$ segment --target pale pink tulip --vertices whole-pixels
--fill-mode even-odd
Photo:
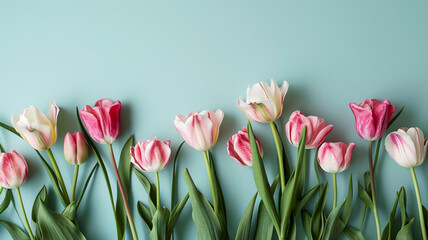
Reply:
[[[318,153],[318,162],[322,169],[327,172],[332,173],[337,173],[341,172],[345,170],[349,167],[351,159],[352,152],[355,147],[355,143],[351,143],[347,145],[341,142],[324,142],[320,147]]]
[[[117,101],[114,103],[107,99],[99,99],[93,108],[87,105],[80,111],[80,115],[83,122],[90,136],[97,142],[103,144],[111,144],[118,138],[120,131],[120,116],[121,102]]]
[[[332,125],[326,125],[324,119],[319,118],[315,116],[310,116],[306,117],[299,111],[294,111],[291,115],[285,127],[286,134],[289,141],[293,146],[298,147],[299,142],[301,133],[305,125],[306,127],[306,140],[305,149],[311,149],[320,146],[325,139],[328,133],[330,133],[333,129]]]
[[[205,110],[199,113],[195,112],[189,113],[187,117],[180,114],[177,115],[174,121],[174,125],[188,145],[195,149],[199,151],[206,151],[214,146],[217,140],[219,132],[219,128],[224,116],[224,114],[221,110],[217,110],[215,113],[210,110]]]
[[[64,156],[67,161],[71,164],[75,165],[77,164],[79,165],[83,163],[87,160],[88,156],[88,149],[86,141],[84,137],[80,132],[77,131],[73,134],[67,133],[64,139]]]
[[[131,162],[138,168],[143,171],[148,172],[157,172],[165,168],[169,163],[171,155],[170,142],[169,140],[161,142],[155,136],[154,138],[144,141],[145,142],[139,141],[134,148],[134,146],[130,147]]]
[[[252,155],[250,143],[248,135],[247,127],[243,127],[239,132],[230,137],[230,138],[227,143],[227,149],[229,156],[233,158],[239,163],[244,166],[252,166]],[[257,137],[255,137],[256,142],[260,155],[263,156],[263,150]]]
[[[0,186],[9,189],[17,188],[24,184],[27,178],[28,173],[28,169],[27,164],[23,156],[14,150],[9,151],[11,152],[5,153],[0,153]]]
[[[395,108],[389,101],[385,99],[381,102],[376,99],[367,99],[358,105],[354,103],[350,103],[349,105],[355,117],[356,129],[359,136],[367,141],[371,141],[376,140],[382,137],[385,132],[388,125],[393,115]]]
[[[385,145],[386,149],[389,154],[400,166],[410,168],[415,167],[420,165],[425,161],[428,144],[428,139],[424,139],[424,135],[421,129],[417,128],[401,128],[397,131],[389,133],[385,140]]]
[[[56,143],[57,137],[57,117],[59,112],[59,108],[55,105],[55,101],[51,100],[53,101],[50,103],[47,115],[43,114],[36,106],[31,106],[24,110],[18,115],[13,115],[11,121],[15,129],[27,143],[31,145],[34,149],[39,150],[44,150],[48,149]]]
[[[280,117],[282,113],[283,105],[283,101],[286,94],[289,86],[288,82],[284,81],[280,89],[277,84],[272,78],[270,87],[266,82],[261,82],[254,84],[251,88],[250,85],[247,89],[247,98],[245,102],[243,100],[241,96],[237,101],[238,107],[246,116],[250,120],[258,122],[268,123],[272,122]]]

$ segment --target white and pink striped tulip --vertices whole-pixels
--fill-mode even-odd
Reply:
[[[318,162],[322,169],[327,172],[332,173],[338,173],[343,171],[347,169],[350,165],[352,152],[355,147],[355,143],[351,143],[347,145],[341,142],[324,142],[320,147],[318,153]]]
[[[130,149],[131,162],[139,169],[146,172],[157,172],[165,168],[169,163],[171,155],[170,142],[169,140],[162,142],[155,137],[145,141],[139,141],[134,148],[132,145]]]
[[[291,115],[285,127],[286,134],[289,141],[293,146],[298,147],[299,142],[301,133],[305,125],[306,127],[306,140],[305,149],[311,149],[320,146],[327,136],[333,129],[332,125],[326,125],[324,119],[319,118],[315,116],[310,116],[306,117],[299,111],[294,111]]]
[[[237,133],[230,137],[230,138],[227,142],[227,149],[229,156],[233,158],[239,163],[244,166],[252,166],[252,155],[250,143],[248,135],[247,127],[243,127],[241,131],[240,129]],[[256,142],[260,155],[263,156],[263,150],[259,141],[256,136],[255,138]]]
[[[174,121],[174,124],[176,128],[188,145],[195,149],[199,151],[205,151],[213,147],[218,139],[219,129],[221,123],[224,117],[224,113],[220,110],[217,110],[215,113],[211,110],[204,110],[199,113],[197,112],[193,112],[189,113],[186,117],[180,114],[177,115]]]
[[[245,114],[247,118],[253,121],[267,123],[273,122],[281,116],[283,108],[283,101],[286,94],[290,85],[285,80],[280,88],[272,78],[270,86],[265,82],[261,82],[254,84],[251,88],[250,85],[247,89],[247,97],[245,103],[241,96],[237,101],[238,106],[241,111]]]
[[[14,150],[9,151],[11,152],[5,153],[0,153],[0,186],[9,189],[17,188],[24,184],[27,178],[28,172],[28,167],[26,162],[23,156]]]
[[[120,131],[120,118],[121,102],[117,100],[114,104],[113,102],[107,99],[99,99],[95,104],[93,108],[87,105],[80,111],[80,115],[83,122],[90,136],[97,142],[103,144],[111,144],[118,138]]]
[[[17,132],[21,135],[22,138],[36,150],[45,150],[49,148],[54,145],[57,139],[57,117],[59,112],[59,108],[55,105],[55,101],[53,99],[51,103],[50,103],[47,115],[43,113],[36,107],[31,105],[31,106],[25,109],[18,115],[13,115],[11,119],[12,124]]]
[[[389,133],[385,140],[385,145],[386,149],[389,154],[400,166],[410,168],[415,167],[420,165],[425,161],[428,144],[428,139],[425,139],[422,130],[416,127],[412,128],[401,128],[397,131]]]
[[[83,163],[87,160],[88,156],[88,149],[86,141],[84,137],[80,132],[77,131],[73,134],[67,133],[64,139],[64,156],[67,162],[74,165],[79,165]]]

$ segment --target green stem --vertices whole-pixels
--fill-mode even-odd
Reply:
[[[277,151],[278,159],[278,165],[280,173],[281,188],[281,192],[284,190],[286,182],[285,184],[284,164],[283,161],[283,147],[281,143],[279,134],[275,126],[274,122],[271,122],[270,125],[274,138]]]
[[[377,145],[375,154],[374,163],[373,169],[373,173],[375,173],[378,160],[380,150],[380,146],[382,141],[382,136],[381,138],[377,140]]]
[[[61,186],[66,203],[69,204],[70,202],[70,198],[69,198],[67,190],[65,185],[64,182],[63,178],[59,169],[56,161],[50,148],[46,150],[47,153],[53,166],[55,173],[58,179]]]
[[[333,205],[333,209],[335,209],[337,205],[337,184],[336,173],[333,173],[334,189],[334,198]]]
[[[72,190],[71,201],[74,201],[75,199],[75,191],[77,183],[79,169],[79,165],[77,163],[75,166],[74,177],[73,181]]]
[[[422,235],[424,240],[427,240],[427,234],[425,226],[425,222],[424,218],[423,207],[421,201],[420,191],[419,188],[415,172],[413,167],[409,169],[411,172],[416,194],[418,207],[419,211],[420,223]]]
[[[28,221],[24,206],[23,204],[21,195],[19,187],[18,188],[17,186],[16,191],[18,195],[19,201],[21,208],[23,216],[25,221],[26,227],[30,236],[31,240],[34,240],[34,237]]]
[[[377,207],[376,203],[375,192],[374,177],[374,173],[372,157],[372,141],[369,141],[369,167],[370,173],[371,189],[372,193],[373,209],[374,214],[375,218],[377,233],[378,240],[381,240],[381,231],[380,224]]]
[[[0,152],[2,153],[6,152],[5,151],[2,145],[0,143]]]
[[[159,209],[160,205],[160,189],[159,176],[157,170],[155,173],[156,176],[157,190],[156,194],[157,198],[157,206]]]
[[[112,163],[117,180],[122,197],[124,202],[125,208],[127,215],[129,223],[133,237],[134,240],[138,239],[137,233],[135,227],[135,226],[129,206],[125,193],[123,186],[117,167],[113,151],[112,145],[110,144],[108,144],[112,161]]]
[[[211,171],[210,164],[208,158],[207,151],[204,151],[203,154],[205,161],[208,174],[210,185],[213,202],[215,214],[217,215],[218,213],[217,194],[216,196],[214,185],[213,178]]]

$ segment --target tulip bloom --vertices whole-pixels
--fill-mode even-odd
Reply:
[[[138,168],[143,171],[148,172],[157,172],[165,168],[169,163],[171,155],[170,142],[169,140],[163,142],[154,137],[154,138],[144,141],[145,142],[139,141],[134,148],[133,145],[130,149],[131,162]]]
[[[389,154],[399,165],[403,167],[410,168],[415,167],[420,165],[424,162],[426,155],[428,144],[428,139],[425,139],[423,133],[420,128],[401,128],[397,131],[388,134],[385,140],[385,145],[386,149]]]
[[[80,115],[83,122],[90,136],[97,142],[103,144],[112,144],[116,140],[119,135],[120,129],[120,116],[121,102],[117,101],[114,103],[107,99],[99,99],[95,104],[93,108],[87,105],[80,111]]]
[[[283,101],[286,94],[289,86],[288,82],[284,81],[280,89],[277,84],[272,78],[270,87],[266,82],[261,82],[254,84],[251,88],[250,85],[247,89],[247,98],[245,102],[243,100],[241,96],[237,101],[238,106],[241,111],[245,114],[247,118],[253,121],[267,123],[273,122],[281,116],[283,107]]]
[[[21,186],[26,181],[28,173],[28,167],[26,162],[23,156],[14,150],[9,151],[11,152],[5,153],[0,153],[0,186],[9,189],[17,188]]]
[[[199,113],[195,112],[188,113],[187,117],[180,114],[177,115],[174,121],[174,125],[188,145],[197,150],[203,152],[213,147],[217,140],[219,132],[219,128],[222,121],[224,117],[224,113],[220,110],[218,110],[214,113],[213,111],[209,110],[205,110]]]
[[[393,115],[395,108],[389,101],[385,99],[381,102],[376,99],[367,99],[358,105],[354,103],[350,103],[349,105],[355,117],[356,127],[357,132],[360,137],[368,141],[376,140],[382,137],[385,132],[388,125]]]
[[[235,135],[231,136],[227,143],[227,149],[229,156],[233,158],[239,163],[244,166],[252,166],[252,155],[250,143],[248,135],[247,127],[243,127],[241,131],[240,129]],[[255,137],[256,142],[260,155],[263,156],[263,150],[257,137]]]
[[[64,140],[64,156],[65,158],[70,164],[77,165],[84,163],[87,160],[88,156],[88,149],[87,144],[84,137],[83,136],[80,132],[77,131],[73,134],[67,133]]]
[[[49,106],[49,109],[47,115],[43,114],[36,106],[31,106],[25,109],[18,115],[13,115],[11,121],[15,129],[27,143],[31,145],[34,149],[39,150],[47,150],[56,143],[57,137],[57,117],[59,112],[59,108],[55,105],[55,101],[52,101]]]
[[[334,142],[336,143],[328,142],[324,142],[320,147],[318,153],[318,162],[322,169],[327,172],[332,173],[337,173],[341,172],[345,170],[349,167],[351,159],[352,152],[355,147],[355,143],[350,143],[347,147],[347,145],[341,142]]]
[[[306,117],[299,111],[294,111],[291,115],[285,127],[286,134],[289,141],[293,146],[298,147],[300,136],[305,125],[307,129],[306,132],[306,140],[305,149],[311,149],[320,146],[325,139],[328,133],[330,133],[333,129],[333,125],[325,125],[324,119],[319,118],[315,116],[310,116]]]

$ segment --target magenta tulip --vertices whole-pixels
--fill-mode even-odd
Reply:
[[[130,147],[131,162],[138,168],[143,171],[148,172],[157,172],[165,168],[169,163],[171,155],[170,142],[169,140],[161,142],[155,136],[154,138],[144,141],[145,142],[139,141],[134,148],[134,146]]]
[[[119,135],[120,129],[120,116],[121,102],[117,101],[114,103],[107,99],[99,99],[93,108],[87,105],[80,111],[80,115],[83,122],[90,136],[97,142],[103,144],[112,144],[116,140]]]
[[[20,187],[26,181],[28,173],[28,169],[27,164],[23,156],[14,150],[9,151],[11,152],[5,153],[0,153],[0,186],[9,189]]]
[[[299,111],[294,111],[291,115],[285,127],[286,134],[289,141],[293,146],[297,147],[300,139],[301,132],[306,125],[306,140],[305,149],[311,149],[320,146],[327,136],[333,129],[332,125],[326,125],[324,119],[319,118],[315,116],[310,116],[306,117]]]
[[[318,162],[322,169],[327,172],[332,173],[337,173],[341,172],[345,170],[349,167],[351,159],[352,152],[355,147],[355,143],[351,143],[347,145],[341,142],[324,142],[320,147],[318,153]]]
[[[252,166],[252,155],[250,143],[248,135],[247,127],[243,127],[241,131],[240,129],[235,135],[231,136],[227,143],[227,149],[229,156],[233,158],[239,163],[244,166]],[[263,156],[263,150],[257,137],[255,137],[256,142],[260,155]]]
[[[68,163],[75,165],[78,164],[78,165],[83,163],[87,160],[88,156],[88,149],[87,144],[84,137],[80,132],[77,131],[73,134],[67,133],[64,139],[64,156]]]
[[[389,101],[385,99],[381,102],[376,99],[367,99],[358,105],[354,103],[350,103],[349,105],[354,114],[355,118],[356,128],[358,135],[362,138],[368,141],[376,140],[382,137],[385,132],[388,125],[393,115],[395,108]]]
[[[210,110],[205,110],[199,113],[195,112],[189,113],[187,117],[180,114],[177,115],[174,121],[174,125],[188,145],[195,149],[199,151],[206,151],[214,146],[217,140],[219,132],[219,128],[224,116],[224,114],[221,110],[217,110],[215,113]]]

